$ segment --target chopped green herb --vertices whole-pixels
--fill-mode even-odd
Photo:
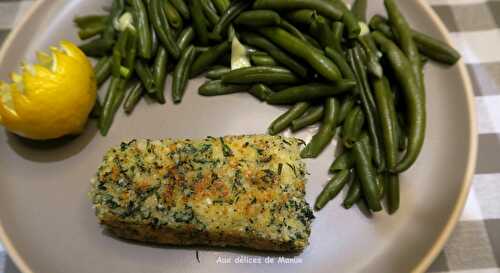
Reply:
[[[224,156],[227,157],[233,156],[233,153],[229,146],[225,144],[223,139],[221,136],[220,140],[222,145],[223,153]]]

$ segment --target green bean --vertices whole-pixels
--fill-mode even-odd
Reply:
[[[79,16],[75,17],[73,21],[77,26],[78,28],[83,29],[96,26],[97,25],[101,25],[106,24],[109,18],[109,16],[105,15],[89,15],[85,16]]]
[[[165,87],[165,82],[167,74],[168,53],[164,47],[160,47],[156,56],[154,64],[152,73],[155,84],[156,89],[155,96],[159,103],[165,103],[165,97],[164,93]]]
[[[353,4],[351,6],[351,11],[357,19],[361,21],[366,22],[367,4],[367,0],[354,0]]]
[[[367,155],[369,159],[372,159],[373,157],[373,147],[370,142],[370,138],[368,134],[365,132],[363,132],[359,140],[359,142],[361,142],[364,148],[367,152]]]
[[[226,84],[225,84],[220,80],[212,80],[214,81],[209,81],[202,85],[199,89],[199,94],[203,96],[216,96],[236,93],[241,92],[243,92],[249,89],[248,85]]]
[[[79,30],[78,35],[81,40],[86,40],[96,36],[96,35],[100,34],[106,29],[106,25],[104,24],[100,24],[102,25],[95,25],[81,29]]]
[[[385,172],[383,173],[379,173],[376,180],[378,189],[379,191],[379,195],[378,195],[380,200],[383,200],[385,196],[386,192],[386,186],[388,178],[389,173]]]
[[[445,64],[452,65],[456,63],[461,57],[460,53],[456,50],[445,43],[423,33],[415,31],[413,31],[413,37],[417,44],[419,51],[424,55],[432,59]]]
[[[267,39],[261,36],[254,33],[248,32],[240,32],[240,37],[244,43],[253,46],[257,47],[264,50],[279,63],[290,69],[298,75],[303,78],[307,77],[308,72],[307,68],[302,65],[292,58],[287,54],[277,47],[271,42]]]
[[[100,59],[94,67],[95,74],[96,78],[97,86],[101,86],[109,77],[111,74],[112,59],[108,56],[105,56]]]
[[[143,94],[144,89],[142,83],[140,82],[136,82],[131,88],[126,98],[123,106],[125,113],[130,114],[131,114],[136,106],[140,100]]]
[[[297,119],[292,122],[291,127],[292,131],[295,132],[306,127],[311,125],[314,124],[322,119],[324,114],[324,106],[320,105],[312,108],[303,116]]]
[[[307,39],[300,30],[299,30],[293,25],[287,21],[283,19],[282,19],[279,25],[281,28],[295,36],[297,38],[301,40],[306,43],[308,43],[308,41]]]
[[[127,83],[127,79],[121,79],[120,84],[119,86],[122,92],[120,93],[118,97],[116,97],[113,101],[113,111],[116,113],[120,107],[124,99],[127,92],[126,91]],[[104,105],[103,108],[104,111],[104,107],[107,105]]]
[[[112,77],[104,103],[99,121],[99,128],[102,135],[106,136],[109,131],[115,115],[118,109],[122,102],[125,95],[125,80],[118,77]]]
[[[225,33],[231,22],[242,13],[246,9],[251,6],[252,2],[244,0],[237,0],[239,1],[234,1],[221,17],[218,23],[214,27],[212,34],[213,38],[217,40],[221,40],[223,33]]]
[[[351,148],[355,142],[359,140],[365,120],[365,115],[364,117],[363,110],[358,106],[354,107],[347,116],[344,123],[342,140],[345,147]]]
[[[404,134],[402,131],[401,124],[400,126],[398,118],[398,114],[396,111],[396,123],[394,129],[394,133],[396,140],[395,142],[397,147],[398,147],[398,150],[404,151],[406,147],[405,146],[402,150],[401,148],[401,144],[402,136]],[[393,97],[392,102],[394,104],[396,104],[395,100]],[[393,106],[396,107],[396,106],[397,105]]]
[[[195,46],[195,50],[196,54],[201,54],[209,51],[210,49],[210,47],[206,46]]]
[[[212,48],[208,46],[196,46],[195,48],[196,54],[201,54],[207,52]],[[223,58],[225,58],[229,57],[228,54],[230,52],[228,52],[223,55]]]
[[[121,42],[119,37],[119,39],[115,45],[115,46],[119,51],[123,59],[125,59],[129,49],[132,42],[132,36],[137,32],[132,28],[127,28],[119,35],[124,37],[122,41]]]
[[[173,28],[178,29],[182,29],[183,25],[183,21],[181,16],[177,9],[175,7],[169,0],[165,0],[164,7],[163,6],[164,11],[169,23],[171,24]]]
[[[98,26],[98,25],[81,29],[78,31],[78,35],[81,40],[86,40],[94,37],[98,35],[104,31],[106,27],[107,26],[103,24]]]
[[[294,120],[301,116],[309,109],[310,105],[308,102],[300,102],[296,104],[286,112],[278,117],[277,119],[273,121],[268,130],[269,134],[274,135],[276,135],[287,128],[292,122]]]
[[[312,139],[301,152],[300,154],[302,158],[315,158],[326,148],[333,138],[335,134],[335,130],[338,116],[339,104],[338,100],[334,98],[328,98],[325,102],[325,110],[323,119],[322,124],[317,133],[313,137]]]
[[[278,66],[278,63],[272,57],[268,56],[256,55],[252,54],[250,57],[250,59],[253,65],[258,66]]]
[[[397,41],[400,47],[407,57],[411,65],[414,76],[420,88],[422,93],[424,92],[424,85],[423,78],[420,61],[420,56],[416,45],[412,35],[412,32],[408,23],[402,14],[394,0],[383,0],[388,14],[389,20],[393,30],[396,34]]]
[[[348,151],[345,151],[337,157],[331,165],[329,169],[330,174],[331,173],[335,173],[336,171],[349,170],[353,168],[355,163],[353,155],[351,151],[347,150]]]
[[[370,88],[359,52],[361,49],[358,47],[348,50],[349,61],[354,70],[356,76],[358,81],[358,86],[360,93],[361,100],[367,123],[371,141],[373,142],[374,149],[374,154],[373,158],[377,167],[380,169],[382,165],[382,152],[378,130],[377,120],[376,113],[376,105]]]
[[[431,59],[445,64],[452,65],[456,63],[461,57],[459,52],[445,43],[430,36],[415,30],[412,30],[412,35],[417,45],[419,52],[425,56]],[[394,39],[394,35],[391,28],[388,24],[387,19],[386,19],[379,15],[372,16],[370,23],[370,27],[381,32],[390,39]]]
[[[407,151],[403,158],[391,172],[399,173],[408,169],[416,160],[422,148],[425,136],[426,122],[425,101],[425,97],[414,76],[411,64],[404,54],[393,42],[388,39],[380,32],[374,32],[373,36],[375,40],[389,60],[393,68],[394,73],[401,87],[405,97],[405,105],[407,109],[407,119],[408,123],[407,127],[408,141]]]
[[[375,112],[376,108],[376,104],[371,91],[370,86],[368,82],[368,77],[365,65],[364,64],[364,60],[366,60],[366,55],[365,57],[364,52],[361,47],[357,44],[354,48],[348,50],[348,60],[356,78],[359,83],[358,85],[360,93],[364,92],[364,96],[361,96],[363,100],[366,100],[368,108],[371,112]]]
[[[314,50],[313,46],[310,46],[281,28],[273,27],[260,28],[261,33],[273,42],[280,47],[301,58],[306,61],[322,76],[331,81],[338,81],[341,77],[340,72],[334,63],[330,59]]]
[[[332,23],[332,34],[334,38],[335,43],[333,46],[334,49],[338,51],[337,52],[341,53],[344,52],[342,46],[342,38],[344,34],[344,24],[341,22],[337,22],[339,21]]]
[[[151,23],[151,27],[149,27],[153,30],[151,31],[152,37],[152,56],[156,56],[157,51],[159,47],[158,35],[157,35],[154,27]]]
[[[315,10],[309,9],[297,9],[299,10],[295,10],[288,12],[287,13],[286,18],[292,22],[292,23],[306,25],[308,26],[312,21],[314,16],[318,16]]]
[[[195,46],[196,57],[197,55],[198,57],[198,55],[206,52],[210,50],[211,47],[207,46]],[[227,53],[223,55],[224,58],[228,58]]]
[[[302,101],[310,101],[322,98],[334,96],[348,91],[356,86],[356,82],[352,80],[346,80],[342,79],[332,84],[318,83],[311,83],[303,85],[292,87],[276,93],[270,96],[267,100],[269,104],[290,104]]]
[[[191,0],[190,8],[192,17],[192,22],[195,33],[196,38],[201,45],[207,45],[209,40],[208,34],[209,32],[208,27],[209,23],[206,17],[203,12],[203,9],[201,5],[201,0]]]
[[[108,55],[109,51],[113,48],[115,41],[102,38],[98,38],[100,39],[95,39],[88,42],[79,46],[79,47],[85,54],[86,55],[90,57],[103,57]]]
[[[391,90],[386,78],[374,79],[372,83],[379,113],[380,121],[384,143],[386,160],[389,169],[394,169],[398,162],[398,147],[396,134],[397,120],[395,107],[393,102]]]
[[[207,3],[208,7],[212,10],[218,15],[218,11],[212,0],[209,0]]]
[[[391,174],[388,178],[386,184],[387,199],[387,203],[388,213],[390,214],[394,214],[399,208],[400,199],[399,180],[399,176],[395,174]]]
[[[260,66],[256,67],[248,67],[232,70],[222,76],[222,83],[247,84],[261,83],[266,84],[294,84],[299,82],[299,79],[289,70],[284,68],[276,67],[271,67]]]
[[[335,174],[325,187],[317,198],[314,207],[317,211],[322,209],[328,202],[337,196],[347,183],[350,177],[350,173],[349,170],[344,170]]]
[[[364,49],[366,54],[367,60],[366,64],[367,68],[367,71],[374,76],[380,79],[383,75],[383,69],[381,65],[378,60],[379,58],[376,51],[376,47],[370,34],[366,34],[359,37],[358,36],[358,41],[360,42]]]
[[[320,50],[321,52],[321,46],[318,41],[311,36],[307,34],[304,33],[303,35],[305,39],[306,39],[308,44],[316,49]]]
[[[195,59],[190,72],[191,77],[194,77],[202,73],[208,69],[213,65],[226,53],[230,50],[230,44],[228,41],[224,41],[224,42],[212,47],[206,52],[203,53]]]
[[[122,49],[122,54],[125,55],[125,67],[129,69],[131,73],[134,72],[136,59],[137,57],[138,37],[136,31],[128,27],[126,31],[130,32],[127,42],[127,47]]]
[[[233,22],[237,25],[242,25],[250,27],[255,27],[268,26],[279,25],[281,21],[281,17],[277,12],[270,10],[252,10],[246,11],[241,13]]]
[[[217,67],[219,68],[215,68],[207,72],[206,77],[213,80],[221,79],[223,75],[231,70],[230,68],[226,67]]]
[[[122,60],[125,56],[126,47],[128,38],[130,32],[128,31],[124,31],[120,33],[118,40],[115,45],[113,49],[112,58],[112,75],[115,77],[120,77],[120,73],[121,65]]]
[[[152,56],[152,36],[148,17],[148,13],[144,4],[142,0],[129,0],[134,10],[135,17],[136,21],[136,24],[138,31],[139,55],[145,59],[150,59]]]
[[[359,141],[354,144],[352,149],[355,161],[355,169],[360,182],[361,189],[363,194],[366,199],[369,209],[373,211],[379,211],[382,209],[379,198],[379,191],[376,183],[376,179],[377,179],[375,170],[368,155],[362,143]]]
[[[190,18],[190,14],[189,9],[187,5],[184,0],[170,0],[171,3],[176,9],[184,19],[189,20]]]
[[[332,47],[327,47],[325,50],[327,56],[331,59],[332,59],[339,69],[343,77],[347,79],[355,80],[354,72],[352,70],[347,61],[341,52],[339,52]]]
[[[394,39],[394,34],[389,23],[387,19],[380,15],[374,15],[370,20],[369,24],[370,28],[374,31],[378,31],[384,34],[387,38]]]
[[[196,55],[197,54],[201,54],[209,51],[210,49],[210,47],[206,46],[195,46]]]
[[[374,59],[375,57],[378,61],[381,58],[382,54],[378,49],[374,40],[370,33],[368,33],[359,38],[358,41],[360,42],[365,49],[366,51],[370,51],[370,53],[374,55]]]
[[[148,6],[150,19],[158,37],[161,43],[174,59],[178,59],[180,55],[180,50],[175,41],[173,35],[171,28],[165,13],[162,4],[161,0],[149,0],[149,4]]]
[[[339,9],[343,12],[342,21],[345,25],[347,32],[347,36],[349,39],[353,39],[359,36],[361,29],[357,18],[348,8],[343,0],[328,0],[331,4]]]
[[[270,89],[270,88],[263,84],[254,84],[247,92],[261,101],[266,101],[270,95],[271,95],[275,92]]]
[[[405,124],[403,120],[404,119],[402,115],[398,114],[397,117],[397,131],[398,143],[398,147],[400,151],[405,151],[407,147],[408,143],[408,141],[405,128]]]
[[[180,33],[177,39],[177,44],[180,50],[184,50],[185,48],[191,44],[194,38],[194,29],[191,27],[187,27]]]
[[[342,206],[346,209],[348,209],[361,200],[362,198],[360,183],[357,178],[354,172],[352,174],[353,178],[351,183],[347,194],[342,204]]]
[[[333,20],[339,20],[343,17],[344,13],[342,10],[334,6],[323,0],[255,0],[253,7],[255,9],[264,9],[285,10],[308,9],[316,10],[316,11]]]
[[[210,23],[212,25],[216,25],[220,19],[220,18],[212,4],[211,0],[201,0],[201,5],[206,18]]]
[[[254,52],[250,52],[248,53],[250,57],[250,58],[255,56],[256,57],[270,57],[268,53],[264,51],[260,51],[258,50]]]
[[[292,87],[292,85],[284,84],[275,84],[270,86],[272,87],[272,88],[275,92],[279,92]]]
[[[224,14],[225,12],[229,7],[231,3],[230,0],[212,0],[213,3],[217,10],[219,14]]]
[[[333,33],[332,29],[331,29],[328,21],[322,16],[314,16],[312,21],[310,25],[309,26],[309,31],[319,42],[322,48],[324,48],[330,46],[334,46],[336,42]]]
[[[339,115],[338,122],[339,124],[343,123],[348,114],[355,105],[356,103],[356,96],[354,95],[349,95],[342,101],[341,106],[339,111]]]
[[[138,60],[135,65],[135,70],[139,78],[142,82],[143,83],[145,88],[149,94],[155,94],[156,92],[156,86],[154,78],[151,71],[149,67],[140,60]]]
[[[195,48],[196,54],[201,54],[206,52],[210,50],[210,47],[206,46],[196,46]]]
[[[173,73],[172,88],[172,96],[174,103],[180,103],[183,97],[187,83],[191,65],[195,55],[195,51],[194,46],[191,45],[184,50],[180,59],[175,68]]]
[[[125,1],[123,0],[113,0],[111,8],[110,14],[106,23],[107,26],[102,35],[102,39],[106,41],[114,41],[115,37],[115,33],[116,31],[114,27],[114,22],[118,20],[124,11],[125,9]]]

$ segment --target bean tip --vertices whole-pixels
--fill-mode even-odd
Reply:
[[[317,200],[314,206],[314,211],[316,211],[316,212],[321,210],[326,204]]]
[[[347,210],[348,208],[349,210],[352,206],[352,204],[344,203],[342,203],[342,207]]]
[[[273,136],[278,134],[277,130],[276,132],[273,127],[269,127],[271,128],[268,128],[268,133]]]
[[[106,137],[108,133],[109,129],[110,128],[104,128],[103,127],[99,128],[100,130],[101,136]]]
[[[300,154],[301,158],[315,158],[319,155],[317,155],[308,149],[307,150],[307,145],[306,148],[303,149]]]

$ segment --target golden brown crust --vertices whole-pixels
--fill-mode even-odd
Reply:
[[[299,155],[299,139],[265,136],[231,136],[222,138],[207,138],[203,140],[173,140],[167,139],[159,141],[135,140],[122,144],[108,152],[93,181],[90,195],[101,223],[117,235],[124,238],[163,244],[186,245],[240,246],[263,250],[290,251],[301,250],[307,246],[313,214],[304,198],[305,166]]]

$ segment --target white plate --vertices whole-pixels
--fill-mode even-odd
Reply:
[[[124,273],[208,272],[333,272],[421,272],[425,270],[440,251],[459,217],[467,195],[476,159],[476,135],[472,92],[463,62],[448,69],[433,63],[426,67],[427,102],[429,122],[424,149],[416,165],[402,176],[400,211],[392,218],[382,213],[368,220],[358,209],[344,210],[339,204],[342,198],[338,198],[316,215],[308,248],[296,257],[297,264],[278,264],[276,254],[274,263],[266,264],[265,257],[271,254],[215,248],[199,248],[200,264],[195,258],[195,248],[159,247],[130,243],[107,236],[98,225],[86,195],[90,180],[107,148],[129,138],[198,137],[213,135],[264,133],[270,121],[284,110],[260,103],[244,94],[213,98],[198,97],[196,89],[204,81],[200,79],[190,82],[186,97],[181,105],[147,105],[143,102],[131,117],[126,117],[120,113],[108,137],[101,138],[92,123],[83,135],[69,142],[49,147],[41,147],[20,141],[17,137],[3,132],[0,136],[0,236],[11,256],[22,272],[69,273],[119,272]],[[72,20],[74,16],[96,12],[111,1],[89,0],[47,0],[37,2],[26,19],[7,40],[0,55],[0,75],[4,78],[24,59],[33,60],[35,50],[43,49],[63,38],[78,42]],[[399,1],[404,12],[414,27],[439,38],[449,40],[442,24],[430,8],[421,1]],[[333,159],[333,144],[319,159],[307,161],[311,175],[307,187],[307,199],[311,204],[327,179],[327,168]],[[261,257],[262,264],[239,264],[235,259],[241,255],[248,257]],[[382,0],[370,1],[369,14],[383,13]],[[232,259],[229,264],[217,264],[218,257]],[[309,140],[314,128],[298,135]]]

